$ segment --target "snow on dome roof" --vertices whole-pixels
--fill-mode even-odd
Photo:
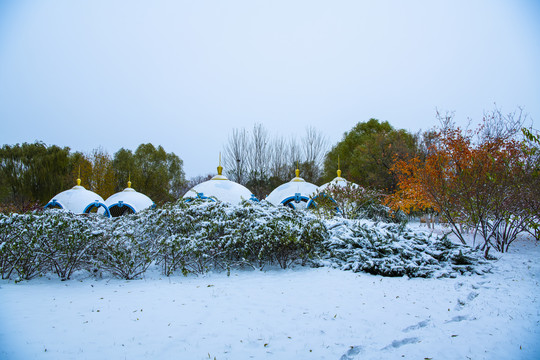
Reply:
[[[350,182],[344,178],[341,177],[341,171],[338,170],[338,176],[336,177],[331,181],[322,185],[318,188],[318,193],[322,192],[330,186],[335,187],[341,187],[346,188],[344,187],[350,186],[356,189],[356,188],[361,187],[357,184],[352,182]]]
[[[333,180],[329,182],[324,184],[317,188],[316,194],[308,203],[307,207],[310,208],[314,206],[317,206],[316,202],[318,197],[329,187],[335,188],[336,187],[345,188],[349,186],[355,189],[361,187],[355,183],[350,182],[341,176],[341,170],[337,169],[337,176]]]
[[[228,180],[229,179],[222,174],[222,168],[220,164],[218,167],[218,174],[211,179],[195,186],[186,193],[183,197],[185,200],[197,198],[215,198],[223,202],[234,204],[238,204],[245,200],[259,201],[250,190],[238,183]]]
[[[288,206],[294,208],[305,208],[311,197],[317,190],[317,186],[311,183],[307,182],[303,179],[299,177],[299,169],[296,169],[296,177],[290,181],[279,186],[270,193],[266,198],[267,201],[277,206],[282,205]]]
[[[318,192],[322,192],[327,188],[330,186],[346,187],[349,182],[345,179],[341,177],[337,176],[339,177],[335,177],[333,180],[318,187]],[[357,185],[353,183],[350,184],[353,184],[357,186]]]
[[[53,197],[45,207],[45,209],[50,208],[59,208],[67,210],[77,214],[87,214],[97,209],[97,213],[110,217],[109,211],[102,197],[95,193],[86,189],[80,185],[80,179],[77,179],[77,185],[70,189],[62,192]]]
[[[113,217],[137,212],[146,209],[155,205],[153,201],[147,196],[131,188],[131,182],[128,180],[128,187],[121,191],[110,196],[105,202],[105,204]]]

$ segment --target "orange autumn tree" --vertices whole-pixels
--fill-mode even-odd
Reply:
[[[466,132],[454,127],[445,127],[436,134],[436,139],[423,157],[417,156],[409,161],[397,161],[392,169],[398,179],[398,191],[388,198],[388,204],[395,210],[399,209],[407,212],[432,208],[443,216],[460,242],[465,243],[461,224],[465,224],[474,229],[475,238],[478,233],[484,240],[481,246],[487,254],[491,246],[503,252],[529,224],[531,217],[522,200],[524,195],[530,193],[528,183],[528,157],[522,143],[511,136],[503,136],[486,131],[486,127],[492,126],[488,121],[475,132]]]
[[[387,203],[394,211],[401,210],[408,214],[414,211],[432,209],[444,216],[461,242],[465,243],[459,224],[464,216],[457,196],[462,190],[461,181],[457,181],[470,159],[470,139],[464,136],[457,130],[447,130],[436,133],[436,140],[428,149],[427,154],[417,156],[409,160],[399,160],[395,162],[391,169],[398,179],[398,190],[387,199]]]

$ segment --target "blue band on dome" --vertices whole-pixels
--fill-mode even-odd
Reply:
[[[292,207],[294,210],[295,208],[295,207],[293,203],[308,202],[309,200],[309,198],[305,196],[303,196],[299,193],[296,193],[295,196],[292,196],[288,197],[281,201],[281,204],[287,206]]]
[[[94,207],[98,208],[103,207],[105,211],[105,216],[110,217],[111,217],[110,212],[106,205],[98,201],[94,201],[96,202],[90,204],[84,209],[83,213],[88,214]]]
[[[134,213],[138,212],[132,206],[128,204],[123,202],[124,201],[119,201],[119,202],[108,207],[109,212],[112,207],[117,206],[121,208],[125,206],[132,210],[133,214]]]
[[[62,209],[64,209],[64,207],[55,199],[54,199],[48,203],[44,206],[44,209],[58,207]]]

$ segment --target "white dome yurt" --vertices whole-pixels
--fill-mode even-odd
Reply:
[[[317,190],[317,186],[304,180],[305,179],[299,177],[299,169],[295,169],[296,177],[290,181],[279,186],[270,193],[266,198],[267,201],[277,206],[282,205],[288,206],[294,209],[299,208],[306,208],[310,200],[312,195],[314,195]]]
[[[88,214],[94,211],[105,216],[110,217],[110,213],[102,197],[95,193],[84,188],[81,184],[80,177],[77,181],[77,185],[70,189],[62,192],[53,197],[44,207],[46,209],[58,208],[67,210],[77,214]]]
[[[338,164],[337,176],[329,182],[324,184],[317,188],[316,194],[309,202],[307,206],[308,208],[317,207],[317,199],[322,196],[327,196],[324,191],[329,188],[341,188],[346,189],[344,188],[350,187],[354,189],[360,188],[360,186],[355,183],[350,182],[341,176],[341,171]],[[327,197],[332,201],[335,202],[331,197]]]
[[[221,173],[223,169],[220,164],[217,169],[218,170],[218,174],[209,180],[195,186],[187,192],[183,197],[187,202],[197,198],[204,199],[216,199],[223,202],[234,204],[238,204],[245,200],[258,201],[257,199],[250,190],[238,183],[231,181]]]
[[[105,203],[112,217],[116,217],[135,213],[148,208],[155,206],[154,202],[147,196],[131,188],[131,181],[128,181],[128,187],[121,191],[110,196],[105,202]]]

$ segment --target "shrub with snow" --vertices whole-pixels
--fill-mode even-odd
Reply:
[[[453,243],[445,236],[439,237],[432,234],[413,230],[407,227],[405,223],[399,224],[378,223],[369,221],[353,221],[341,219],[329,225],[330,236],[324,244],[328,252],[321,262],[322,264],[356,272],[362,271],[377,275],[390,276],[428,277],[435,276],[442,277],[470,273],[481,273],[489,271],[490,267],[480,252],[466,246]]]
[[[70,278],[74,271],[107,272],[114,276],[126,279],[139,278],[153,264],[161,267],[163,274],[168,276],[177,273],[204,273],[211,270],[228,271],[232,268],[248,267],[262,269],[268,265],[278,265],[284,269],[294,265],[329,266],[387,276],[409,276],[414,277],[445,276],[486,271],[487,267],[480,254],[465,246],[454,244],[447,239],[416,231],[399,224],[337,218],[322,220],[309,211],[298,211],[282,206],[277,207],[265,202],[257,203],[246,202],[238,205],[199,199],[186,204],[182,202],[112,219],[91,215],[77,215],[58,210],[39,213],[0,215],[0,273],[3,278],[29,279],[52,271],[63,280]]]

